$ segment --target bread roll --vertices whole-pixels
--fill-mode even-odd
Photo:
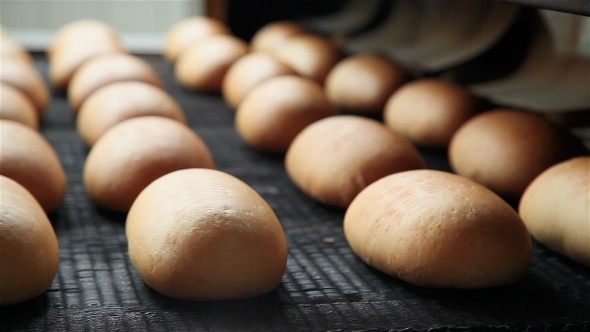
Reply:
[[[286,269],[287,257],[287,244],[285,235],[279,220],[265,200],[246,184],[233,176],[219,171],[203,169],[185,169],[168,174],[158,179],[143,190],[129,211],[126,223],[126,232],[129,244],[129,255],[134,266],[147,284],[162,294],[177,298],[204,300],[228,299],[254,296],[271,291],[280,283]]]
[[[203,39],[187,48],[178,58],[174,69],[174,73],[177,81],[186,88],[197,91],[210,92],[221,92],[222,84],[224,78],[230,66],[238,59],[249,52],[249,47],[245,42],[233,36],[223,35],[214,35]]]
[[[394,174],[383,178],[370,185],[357,196],[347,209],[344,220],[344,230],[347,241],[360,258],[368,264],[390,275],[419,286],[461,288],[479,288],[503,285],[519,280],[529,269],[532,259],[532,243],[526,227],[513,208],[498,196],[484,187],[466,178],[450,173],[431,170],[416,170]]]
[[[124,121],[114,126],[109,130],[98,140],[89,153],[84,166],[83,178],[86,190],[90,198],[98,205],[107,209],[122,211],[127,211],[141,191],[153,181],[161,176],[179,169],[192,168],[215,168],[214,161],[207,147],[200,137],[188,127],[176,121],[167,118],[156,116],[144,116]]]
[[[2,58],[0,65],[0,82],[11,86],[19,90],[29,98],[34,105],[38,113],[41,114],[45,112],[50,100],[50,95],[49,90],[43,79],[36,69],[26,62],[17,58]]]
[[[166,36],[164,48],[164,55],[167,60],[171,62],[175,62],[181,53],[190,46],[195,43],[206,37],[219,34],[226,35],[230,35],[231,33],[228,27],[222,22],[213,18],[200,16],[198,17],[189,17],[178,22],[171,27]]]
[[[290,146],[285,159],[286,170],[293,182],[305,193],[314,199],[328,205],[347,207],[357,194],[373,182],[389,174],[413,169],[424,168],[425,164],[417,149],[404,137],[392,131],[377,121],[358,116],[340,115],[320,120],[306,127],[295,139]]]
[[[289,21],[276,21],[267,24],[260,28],[253,36],[251,42],[251,47],[253,51],[260,52],[271,52],[282,46],[285,42],[294,36],[304,33],[307,30],[303,26],[295,22]]]
[[[29,191],[41,205],[46,212],[52,212],[60,206],[66,193],[67,181],[64,169],[58,157],[53,148],[41,134],[27,126],[13,121],[5,120],[0,120],[0,174],[15,180]]]
[[[406,74],[392,61],[385,57],[375,54],[357,54],[344,59],[337,63],[331,70],[326,79],[326,93],[329,99],[338,106],[347,109],[359,112],[372,113],[382,113],[386,103],[391,94],[399,88],[406,79]]]
[[[235,119],[235,126],[241,137],[251,146],[262,151],[279,152],[286,152],[294,138],[306,127],[314,122],[337,113],[336,107],[327,99],[321,86],[312,80],[295,76],[279,76],[267,80],[252,89],[238,108]]]
[[[534,178],[547,168],[559,162],[572,157],[582,152],[584,148],[581,142],[575,139],[564,129],[554,125],[539,115],[515,110],[503,109],[498,109],[482,113],[472,118],[459,128],[451,140],[449,147],[449,158],[451,166],[457,174],[467,177],[480,183],[509,200],[518,200],[526,188]]]
[[[391,95],[385,107],[384,120],[387,125],[408,138],[417,145],[435,147],[447,147],[456,131],[480,110],[480,101],[466,89],[457,85],[438,79],[429,78],[416,80],[405,84]]]
[[[340,54],[337,48],[327,39],[318,35],[306,34],[300,34],[291,38],[271,53],[279,60],[293,69],[300,75],[311,79],[323,85],[328,74],[340,58]]]
[[[0,196],[3,200],[0,209],[0,307],[19,303],[33,298],[43,293],[49,288],[57,273],[60,258],[57,238],[50,222],[42,208],[32,195],[22,186],[13,180],[0,175]]]
[[[285,75],[296,75],[295,71],[286,65],[280,62],[270,55],[266,53],[257,52],[245,55],[237,60],[231,66],[228,70],[222,82],[222,89],[223,97],[230,107],[237,108],[246,95],[257,85],[273,77]]]
[[[59,52],[63,46],[68,44],[73,45],[87,38],[98,38],[98,41],[102,41],[106,39],[119,41],[119,35],[115,28],[103,21],[91,19],[80,19],[68,23],[60,27],[53,36],[47,49],[47,55],[52,62],[56,52]]]
[[[0,119],[16,121],[36,130],[39,126],[39,116],[32,102],[22,92],[11,86],[0,82]]]
[[[52,41],[48,50],[49,62],[49,77],[54,86],[62,90],[66,90],[72,77],[79,67],[86,61],[96,56],[109,53],[125,53],[126,51],[115,29],[103,22],[92,20],[80,20],[68,24],[63,27],[57,32]]]
[[[82,106],[79,112],[76,123],[78,132],[86,143],[91,147],[107,131],[115,125],[125,120],[142,116],[159,116],[169,118],[184,124],[188,123],[185,115],[179,104],[163,90],[150,84],[142,82],[131,81],[112,83],[99,89],[88,98]]]
[[[118,53],[113,53],[95,57],[83,63],[73,76],[70,84],[68,88],[68,99],[71,106],[76,113],[81,105],[89,96],[100,88],[114,82],[129,81],[138,81],[147,83],[163,89],[163,84],[155,71],[145,60],[133,55]]]
[[[30,53],[19,43],[10,37],[7,33],[3,33],[0,37],[0,56],[3,60],[9,58],[16,58],[25,62],[33,66],[33,59]]]
[[[519,204],[519,212],[531,234],[541,242],[553,249],[583,264],[590,266],[590,157],[584,156],[567,160],[550,167],[533,180],[524,193]]]

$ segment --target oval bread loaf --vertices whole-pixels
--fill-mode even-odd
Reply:
[[[63,201],[67,187],[67,180],[65,171],[57,154],[48,141],[37,131],[17,122],[6,120],[0,120],[0,144],[1,148],[0,159],[0,174],[10,178],[14,180],[26,188],[37,200],[46,212],[51,212],[57,209]]]
[[[551,248],[590,267],[590,157],[585,156],[571,159],[552,166],[539,175],[526,189],[519,204],[519,213],[533,236]]]
[[[187,169],[170,173],[156,180],[143,190],[129,211],[126,223],[126,232],[129,243],[129,255],[134,266],[147,284],[159,292],[170,297],[203,300],[241,298],[259,295],[270,291],[278,286],[286,270],[287,256],[287,244],[285,234],[277,217],[266,201],[244,182],[226,173],[205,169]]]
[[[405,170],[424,168],[425,164],[417,149],[404,137],[390,130],[380,122],[359,116],[345,115],[337,115],[320,120],[308,126],[297,136],[288,149],[285,159],[286,170],[293,182],[307,195],[325,204],[343,207],[347,207],[357,194],[370,184],[384,176]]]
[[[0,207],[0,307],[19,303],[33,298],[45,292],[50,286],[56,275],[60,259],[57,237],[49,220],[43,209],[29,191],[15,181],[0,175],[0,196],[2,200]]]
[[[390,275],[420,286],[460,288],[478,288],[502,285],[519,280],[528,270],[532,261],[532,242],[526,227],[514,209],[490,190],[466,178],[450,173],[432,170],[414,170],[390,175],[375,182],[360,193],[351,204],[345,214],[344,225],[345,236],[353,250],[368,264]]]
[[[142,116],[121,122],[109,129],[96,143],[92,148],[85,162],[83,176],[85,188],[91,199],[98,205],[111,210],[127,211],[142,190],[153,181],[166,174],[181,169],[198,167],[209,168],[214,168],[215,164],[208,148],[201,138],[187,126],[171,119],[158,116]]]

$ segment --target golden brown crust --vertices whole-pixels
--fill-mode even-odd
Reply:
[[[519,213],[533,236],[543,243],[555,250],[590,267],[590,157],[585,156],[567,160],[551,167],[539,175],[527,188],[523,195],[519,205]]]
[[[57,52],[66,44],[73,44],[90,36],[94,37],[97,36],[107,36],[110,38],[117,39],[119,38],[118,33],[112,26],[102,21],[91,19],[80,19],[66,24],[59,28],[52,37],[50,44],[47,50],[47,54],[51,61],[56,52]]]
[[[117,32],[114,28],[103,22],[94,20],[79,20],[66,25],[56,32],[48,50],[49,64],[49,77],[54,86],[62,90],[66,90],[72,77],[79,67],[85,62],[97,56],[110,53],[127,53],[122,43]]]
[[[0,81],[6,84],[10,85],[19,90],[29,98],[34,105],[38,113],[41,114],[45,112],[50,100],[49,90],[42,77],[32,65],[18,58],[2,58],[0,65]]]
[[[235,119],[235,126],[241,137],[250,145],[260,150],[278,152],[286,152],[291,143],[300,132],[311,123],[330,116],[336,115],[337,109],[326,97],[321,86],[312,80],[295,76],[281,76],[269,79],[254,88],[245,98],[237,111]]]
[[[82,106],[76,119],[78,132],[87,144],[91,146],[107,131],[115,125],[125,120],[141,116],[159,116],[169,118],[184,124],[187,123],[186,116],[178,103],[163,90],[148,83],[134,81],[132,82],[120,82],[112,83],[99,89],[88,98]]]
[[[291,21],[274,21],[262,27],[256,32],[252,38],[251,43],[252,50],[258,52],[271,52],[282,46],[286,41],[295,36],[306,32],[306,29],[301,25]]]
[[[459,174],[484,185],[507,199],[518,200],[526,188],[534,178],[547,168],[559,162],[579,154],[583,148],[581,142],[574,140],[571,135],[562,128],[558,127],[539,115],[521,111],[506,109],[498,109],[479,114],[466,122],[454,135],[449,146],[449,159],[454,171]]]
[[[286,170],[293,181],[303,192],[322,203],[346,208],[357,194],[371,183],[386,175],[411,169],[424,168],[425,164],[416,148],[404,137],[390,130],[379,122],[358,116],[340,115],[320,120],[308,126],[295,139],[288,150],[285,160]]]
[[[215,164],[207,147],[200,137],[188,127],[176,121],[167,118],[156,116],[143,116],[124,121],[114,126],[101,137],[92,148],[85,163],[83,177],[86,190],[91,199],[98,205],[112,210],[127,211],[141,191],[154,180],[166,174],[180,169],[200,167],[205,168],[214,168]]]
[[[4,176],[0,176],[0,188],[2,200],[0,207],[0,272],[0,306],[5,306],[23,302],[44,293],[50,286],[57,272],[60,258],[57,238],[50,222],[42,208],[32,195],[22,186],[16,182]]]
[[[134,55],[119,53],[110,53],[95,57],[83,63],[73,76],[67,92],[68,99],[71,106],[75,113],[90,95],[102,87],[115,82],[126,81],[138,81],[147,83],[163,89],[163,84],[155,70],[144,60]]]
[[[39,128],[39,116],[34,105],[32,103],[21,91],[7,84],[0,83],[0,119],[16,121],[36,130]]]
[[[480,105],[479,100],[466,89],[457,85],[437,79],[420,79],[404,85],[391,95],[385,107],[384,120],[387,125],[405,136],[418,145],[426,146],[447,147],[453,135],[462,125],[479,111]]]
[[[175,62],[183,51],[195,43],[208,36],[221,34],[222,35],[230,35],[231,33],[228,27],[222,22],[213,18],[207,17],[190,17],[180,21],[171,27],[166,36],[164,48],[164,55],[167,60],[171,62]]]
[[[279,47],[275,49],[272,53],[278,60],[284,63],[293,69],[300,75],[311,79],[323,85],[328,74],[340,58],[340,53],[334,44],[327,39],[318,35],[308,34],[298,34],[287,41]]]
[[[25,62],[33,66],[33,59],[30,53],[19,43],[6,34],[3,33],[0,37],[0,56],[3,60],[9,58],[16,58]]]
[[[46,212],[54,211],[60,206],[66,193],[67,181],[65,171],[58,157],[53,148],[41,134],[27,126],[13,121],[5,120],[0,120],[0,143],[1,147],[0,160],[0,174],[13,179],[31,192]]]
[[[344,59],[337,63],[327,76],[326,81],[326,93],[329,99],[339,106],[348,109],[361,112],[374,113],[382,113],[388,99],[394,91],[398,89],[406,79],[406,74],[393,62],[387,58],[376,54],[359,54]]]
[[[346,212],[344,223],[345,235],[353,250],[368,264],[386,273],[417,285],[435,287],[477,288],[501,285],[516,281],[528,271],[532,260],[532,243],[526,227],[515,211],[502,199],[486,188],[468,179],[449,173],[431,170],[416,170],[390,175],[372,184],[357,196]]]
[[[257,52],[245,55],[235,61],[228,70],[222,82],[222,89],[223,97],[230,107],[236,109],[247,94],[257,85],[273,77],[285,75],[296,75],[295,71],[286,65],[280,62],[270,55],[266,53]]]
[[[214,35],[205,38],[189,46],[177,59],[174,69],[174,74],[176,79],[182,86],[196,91],[213,92],[221,92],[222,84],[224,78],[231,65],[241,57],[249,52],[249,48],[247,43],[236,37],[227,35]]]
[[[271,291],[279,284],[286,269],[287,255],[287,243],[281,224],[271,208],[252,188],[231,175],[214,170],[198,169],[188,169],[171,173],[156,180],[141,193],[129,212],[126,223],[126,232],[129,242],[129,255],[134,266],[147,284],[159,292],[170,297],[202,300],[240,298],[258,295]]]

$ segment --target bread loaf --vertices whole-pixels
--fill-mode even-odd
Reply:
[[[502,285],[519,280],[528,270],[532,261],[532,242],[526,227],[514,209],[490,190],[466,178],[450,173],[432,170],[414,170],[390,175],[375,182],[360,193],[347,209],[344,221],[344,233],[351,247],[366,263],[390,275],[420,286],[459,288],[478,288]]]

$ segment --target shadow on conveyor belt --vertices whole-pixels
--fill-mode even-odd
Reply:
[[[125,224],[127,216],[127,212],[122,212],[110,210],[96,206],[94,208],[97,214],[99,215],[106,220],[111,221],[109,222],[119,223],[123,225]]]
[[[415,298],[428,304],[432,310],[457,313],[469,312],[469,316],[495,320],[500,318],[506,322],[534,320],[540,317],[566,317],[578,314],[590,318],[589,313],[590,303],[585,302],[590,294],[581,293],[577,294],[568,294],[578,298],[579,307],[574,314],[571,305],[564,304],[566,297],[560,291],[569,287],[577,288],[586,287],[590,282],[585,276],[590,272],[590,268],[576,262],[551,250],[542,244],[534,241],[535,255],[532,268],[523,278],[516,282],[508,285],[481,289],[441,289],[415,286],[399,279],[394,278],[382,272],[371,267],[367,267],[367,271],[373,274],[389,286],[383,295],[390,301],[398,301],[402,306],[406,302],[412,302]],[[542,271],[548,263],[537,258],[540,252],[550,257],[547,262],[558,266],[563,272],[563,279],[559,279],[554,276],[549,276]],[[571,281],[571,275],[578,279]]]

